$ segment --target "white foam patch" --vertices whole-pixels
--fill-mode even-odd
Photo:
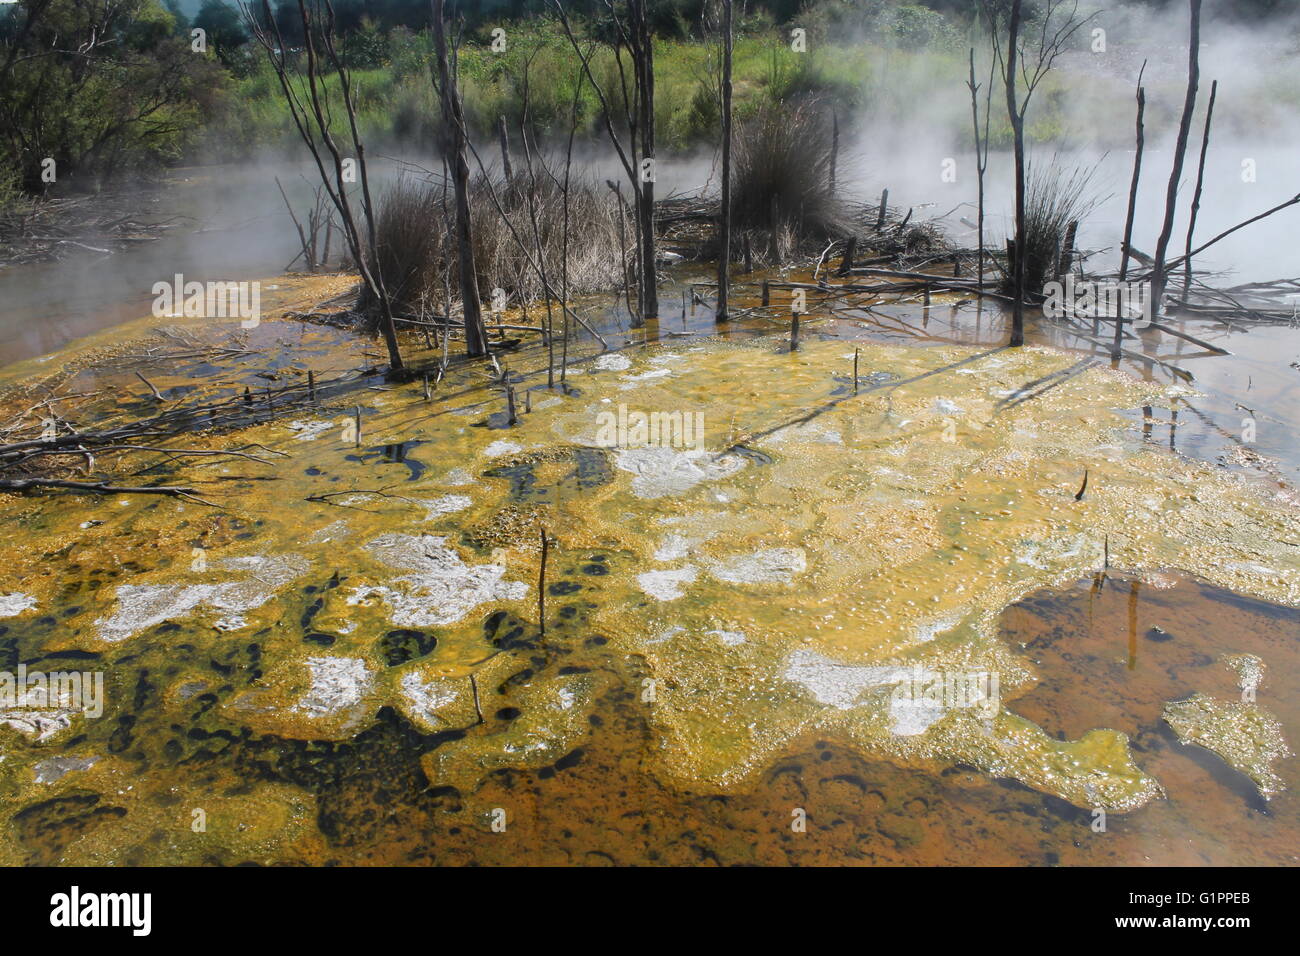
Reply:
[[[704,633],[717,637],[721,643],[727,646],[735,646],[746,643],[746,637],[744,632],[720,630],[711,630]]]
[[[685,628],[679,624],[658,630],[653,636],[645,638],[645,643],[650,644],[658,644],[669,640],[678,634],[684,632]]]
[[[902,685],[890,696],[888,711],[891,721],[891,733],[900,736],[915,736],[925,732],[946,713],[949,707],[940,697],[920,690],[925,685],[941,679],[939,673],[916,666],[850,665],[828,658],[812,650],[800,649],[791,655],[783,677],[802,686],[820,703],[846,710],[860,705],[863,694],[875,688]],[[982,688],[972,687],[966,706],[977,705],[990,699]]]
[[[517,444],[513,442],[502,440],[496,440],[489,444],[484,450],[484,455],[488,457],[497,457],[516,453],[523,450],[523,446]]]
[[[37,603],[35,597],[22,593],[0,594],[0,617],[11,617],[16,616],[28,610],[35,608]]]
[[[471,506],[473,502],[470,497],[463,495],[448,495],[435,499],[418,499],[417,503],[426,510],[424,521],[431,521],[441,516],[463,510]]]
[[[313,684],[294,709],[317,717],[324,717],[351,709],[360,703],[369,689],[372,678],[371,669],[363,659],[342,657],[314,657],[306,659]]]
[[[604,353],[593,361],[591,367],[593,371],[624,371],[630,368],[632,363],[627,357],[618,353]]]
[[[340,519],[318,530],[308,538],[308,543],[317,544],[333,542],[348,537],[352,533],[350,528],[345,520]]]
[[[927,643],[931,641],[938,635],[951,630],[960,623],[960,617],[947,617],[920,624],[916,627],[915,638],[916,643]]]
[[[683,586],[694,582],[697,577],[697,571],[693,566],[681,569],[644,572],[636,577],[637,584],[644,593],[661,601],[676,600],[684,595]]]
[[[615,463],[617,467],[634,475],[631,487],[637,497],[652,499],[682,493],[704,482],[719,480],[731,476],[746,466],[746,459],[737,455],[718,456],[708,450],[694,450],[678,451],[668,447],[649,446],[626,449],[620,449],[615,452]]]
[[[454,704],[460,696],[460,690],[453,679],[440,679],[426,680],[417,672],[408,672],[401,678],[400,685],[410,715],[432,725],[445,722],[437,712],[441,709]]]
[[[328,420],[320,420],[312,421],[296,420],[288,423],[287,427],[296,433],[295,440],[304,442],[315,440],[335,427],[335,422]]]
[[[618,388],[625,390],[633,388],[644,382],[672,375],[672,370],[664,368],[649,371],[636,375],[624,376]]]
[[[119,642],[166,621],[189,616],[203,606],[226,613],[224,619],[261,607],[282,588],[307,572],[309,564],[299,556],[290,554],[275,556],[252,556],[224,559],[219,565],[227,569],[246,572],[248,576],[232,580],[184,585],[123,585],[116,590],[117,608],[114,614],[96,621],[101,640]]]
[[[68,680],[28,683],[17,682],[12,674],[5,673],[0,681],[0,697],[5,707],[0,712],[0,725],[9,727],[35,741],[44,741],[71,727],[73,719],[83,714],[93,717],[101,716],[103,706],[102,683],[94,682],[88,688],[84,678],[76,682]]]
[[[786,679],[802,685],[820,703],[842,709],[849,709],[856,705],[862,694],[871,688],[895,684],[907,679],[914,673],[911,669],[904,667],[873,665],[850,665],[839,662],[807,649],[799,649],[792,654],[784,674]]]
[[[70,772],[88,770],[98,761],[97,757],[56,756],[39,761],[33,767],[36,783],[49,784],[56,782]]]
[[[527,594],[529,586],[522,582],[504,581],[506,568],[500,564],[466,565],[456,552],[445,546],[446,538],[426,535],[389,534],[370,542],[365,548],[388,566],[413,573],[393,580],[394,587],[383,585],[357,588],[347,600],[349,604],[358,604],[377,597],[388,605],[390,618],[395,624],[412,627],[440,626],[455,623],[480,604],[504,600],[520,600]]]
[[[675,533],[666,535],[654,553],[653,557],[655,561],[666,562],[680,560],[692,554],[698,545],[703,543],[715,535],[713,531],[697,537],[680,535]]]
[[[941,702],[925,698],[913,698],[894,696],[890,702],[890,714],[892,721],[891,731],[898,736],[914,736],[923,733],[944,715],[945,709]]]
[[[729,583],[787,583],[796,575],[804,572],[807,566],[806,555],[802,548],[778,548],[757,551],[750,554],[734,556],[726,559],[707,561],[707,570],[715,579]]]
[[[832,427],[814,421],[800,423],[783,428],[771,435],[768,441],[772,444],[779,445],[789,442],[795,442],[829,444],[843,444],[843,437],[840,431]]]

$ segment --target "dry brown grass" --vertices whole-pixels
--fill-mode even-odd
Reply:
[[[560,296],[565,281],[564,194],[561,184],[539,168],[534,178],[522,170],[508,183],[499,175],[489,183],[482,175],[471,181],[470,203],[479,294],[485,303],[491,301],[493,290],[504,289],[512,305],[540,301],[545,290],[535,265],[544,262],[553,295]],[[454,238],[454,195],[449,185],[403,177],[390,186],[381,198],[377,218],[380,272],[399,312],[446,314],[448,295],[453,309],[459,297],[459,275]],[[615,289],[623,282],[623,259],[619,244],[619,215],[613,195],[590,180],[571,180],[568,199],[567,286],[570,297]],[[542,255],[539,261],[533,223],[535,214]],[[510,225],[500,215],[498,203],[508,217]]]

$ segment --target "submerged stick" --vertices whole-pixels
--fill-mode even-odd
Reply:
[[[854,394],[857,394],[859,389],[859,357],[860,349],[855,347],[853,370],[853,386]]]
[[[843,277],[848,276],[854,265],[854,259],[857,241],[856,236],[850,236],[846,244],[842,260],[838,270],[838,276]]]
[[[1074,497],[1074,500],[1079,501],[1084,497],[1088,484],[1088,477],[1089,473],[1087,468],[1085,471],[1082,484],[1079,490]]]
[[[84,482],[45,478],[23,478],[21,479],[0,479],[0,490],[20,492],[40,488],[50,488],[89,492],[99,494],[158,494],[191,500],[215,507],[212,503],[198,497],[193,488],[178,486],[114,486],[104,482]]]
[[[151,384],[139,371],[135,371],[135,375],[150,389],[153,399],[160,402],[165,400],[156,387]]]
[[[540,530],[541,546],[541,559],[539,573],[538,590],[539,626],[541,634],[545,634],[545,578],[548,550],[548,540],[544,526]]]

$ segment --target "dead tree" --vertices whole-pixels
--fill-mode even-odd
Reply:
[[[513,178],[513,172],[507,128],[506,117],[502,114],[498,120],[498,129],[502,159],[503,176],[507,183]]]
[[[448,158],[454,188],[460,288],[466,341],[466,355],[481,356],[487,353],[487,335],[482,316],[474,255],[469,199],[469,168],[466,158],[466,129],[458,91],[454,47],[449,55],[445,18],[445,0],[431,0],[437,74],[442,116],[442,141],[444,153]]]
[[[628,133],[626,145],[614,126],[614,109],[608,96],[591,69],[591,52],[583,52],[561,0],[553,0],[562,28],[581,64],[587,79],[598,97],[606,131],[632,187],[640,280],[638,294],[638,315],[633,317],[633,326],[638,327],[659,314],[656,283],[657,245],[654,217],[655,185],[655,142],[653,41],[644,0],[626,0],[624,14],[620,16],[613,0],[605,0],[617,35],[613,50],[620,83],[620,94]],[[624,50],[631,61],[632,83],[629,87]]]
[[[984,185],[989,153],[989,129],[994,65],[990,64],[990,77],[986,88],[983,131],[980,127],[978,96],[980,85],[975,82],[975,48],[970,49],[970,71],[967,85],[971,94],[972,114],[978,194],[977,225],[977,279],[979,288],[983,289],[985,265],[985,190]]]
[[[520,129],[526,173],[526,179],[521,178],[527,201],[526,205],[545,297],[546,322],[548,350],[548,387],[554,387],[554,322],[551,291],[552,287],[537,211],[537,194],[538,184],[533,159],[533,151],[530,147],[528,126],[531,120],[530,88],[529,73],[533,60],[541,48],[532,51],[525,59],[521,86],[522,102]],[[561,306],[562,310],[567,303],[562,301]]]
[[[399,373],[404,367],[396,335],[392,305],[378,268],[377,237],[364,146],[358,130],[350,73],[344,66],[335,45],[335,15],[331,0],[297,0],[298,11],[303,31],[303,63],[306,73],[305,78],[290,64],[288,46],[272,13],[269,0],[262,0],[259,16],[246,5],[240,8],[255,40],[263,48],[278,79],[296,129],[310,151],[324,187],[340,217],[344,236],[363,281],[368,298],[379,312],[379,326],[387,348],[391,370]],[[331,130],[332,103],[322,72],[322,59],[339,81],[340,98],[348,116],[347,129],[354,156],[345,157]],[[357,222],[346,186],[353,178],[345,169],[345,160],[354,167],[361,186],[361,207],[365,222],[364,235]]]
[[[1009,264],[1012,281],[1012,331],[1009,344],[1014,347],[1024,344],[1024,315],[1026,244],[1026,161],[1024,131],[1027,112],[1035,91],[1075,34],[1097,14],[1077,20],[1078,0],[1071,0],[1067,13],[1065,0],[1047,0],[1039,9],[1040,22],[1035,47],[1025,46],[1021,38],[1022,0],[1013,0],[1006,20],[1007,37],[1004,49],[999,29],[1000,15],[995,2],[984,0],[984,7],[990,26],[995,58],[1000,67],[1005,88],[1008,116],[1013,135],[1016,192],[1015,237]],[[1025,87],[1023,99],[1019,94],[1018,89],[1021,78]]]
[[[1121,245],[1121,263],[1119,275],[1119,282],[1126,281],[1131,246],[1145,137],[1144,132],[1145,88],[1141,86],[1146,64],[1145,59],[1137,81],[1136,145],[1134,165],[1130,188],[1123,241]]]
[[[1204,177],[1213,112],[1217,93],[1217,80],[1213,81],[1207,108],[1202,146],[1199,160],[1197,180],[1190,213],[1185,250],[1185,276],[1183,297],[1184,305],[1190,293],[1192,281],[1192,244],[1203,191]]]
[[[728,320],[729,270],[731,255],[731,157],[732,135],[732,91],[733,0],[723,0],[723,31],[720,120],[722,141],[721,146],[721,194],[719,234],[720,246],[717,276],[718,290],[715,321],[723,322]]]
[[[638,198],[642,256],[642,320],[658,317],[657,278],[657,245],[654,219],[656,146],[654,100],[653,36],[647,12],[647,0],[628,0],[628,27],[625,38],[633,63],[636,86],[634,100],[640,127],[641,159],[640,171],[641,189]]]
[[[1178,188],[1181,177],[1199,85],[1199,48],[1201,0],[1189,0],[1191,14],[1189,52],[1188,80],[1183,112],[1180,122],[1170,178],[1167,189],[1164,219],[1156,247],[1151,277],[1151,300],[1157,315],[1160,309],[1167,278],[1165,259],[1172,233],[1176,209]]]
[[[1025,205],[1026,172],[1024,140],[1024,111],[1017,103],[1017,62],[1021,16],[1021,0],[1013,0],[1008,29],[1008,51],[1004,77],[1009,117],[1013,133],[1016,195],[1015,202],[1015,257],[1009,265],[1013,272],[1013,321],[1010,346],[1021,346],[1024,341],[1024,286],[1026,238]]]

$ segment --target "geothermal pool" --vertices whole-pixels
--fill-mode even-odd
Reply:
[[[139,460],[140,477],[195,485],[206,502],[142,496],[11,496],[0,504],[8,531],[0,587],[0,646],[8,671],[103,674],[102,714],[58,698],[0,708],[0,859],[7,863],[712,863],[1217,864],[1294,862],[1300,806],[1295,797],[1300,576],[1300,512],[1288,482],[1174,448],[1151,428],[1202,395],[1192,383],[1108,368],[1044,343],[1013,350],[935,335],[907,343],[839,317],[809,322],[797,353],[779,323],[739,320],[723,335],[630,332],[613,352],[577,349],[563,387],[547,388],[544,351],[535,345],[502,357],[523,406],[514,427],[481,368],[453,366],[427,402],[420,387],[358,376],[352,389],[230,434],[183,439],[197,447],[246,448],[260,459]],[[166,397],[235,394],[267,369],[281,381],[363,367],[372,344],[336,329],[275,320],[249,334],[249,357],[178,360],[146,373]],[[123,415],[142,399],[104,337],[55,358],[71,391],[104,388],[85,416]],[[659,444],[639,445],[635,416],[659,414]],[[704,435],[672,430],[688,414]]]

